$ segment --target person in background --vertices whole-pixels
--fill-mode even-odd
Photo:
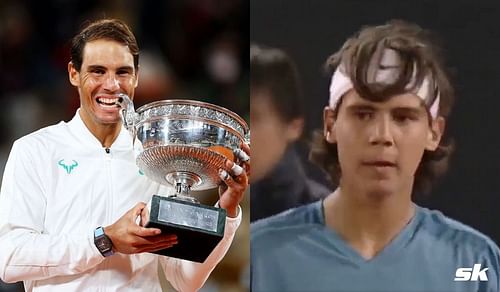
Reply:
[[[251,79],[250,88],[251,98],[252,154],[251,221],[256,220],[274,215],[282,211],[318,200],[330,193],[328,188],[311,179],[307,176],[295,146],[302,134],[304,122],[303,109],[304,105],[302,92],[296,66],[288,55],[281,49],[252,45],[250,51],[250,61]]]

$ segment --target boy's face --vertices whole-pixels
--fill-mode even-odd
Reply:
[[[339,160],[341,171],[341,184],[352,185],[365,190],[373,194],[388,194],[408,189],[411,191],[415,173],[425,150],[435,151],[439,143],[444,126],[444,118],[438,117],[429,126],[429,117],[422,100],[412,93],[397,95],[384,102],[372,102],[362,98],[352,89],[344,96],[335,120],[333,109],[325,108],[325,134],[328,142],[337,144]]]

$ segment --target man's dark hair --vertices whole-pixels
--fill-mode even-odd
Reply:
[[[112,40],[127,46],[133,56],[135,72],[138,68],[139,56],[139,48],[136,39],[127,24],[120,20],[116,19],[102,19],[86,24],[83,28],[72,40],[71,45],[71,60],[77,71],[80,71],[83,59],[83,51],[87,42],[89,42],[100,39],[105,39]]]
[[[303,101],[301,88],[297,69],[295,64],[285,52],[279,49],[273,48],[269,48],[256,45],[252,45],[250,51],[250,69],[251,73],[250,82],[250,87],[251,91],[263,90],[268,92],[272,103],[282,119],[285,121],[290,121],[294,119],[303,117]]]
[[[341,64],[345,74],[350,78],[354,88],[361,97],[376,102],[384,101],[395,95],[408,92],[420,86],[424,78],[430,75],[436,89],[433,98],[426,102],[428,109],[439,93],[440,99],[438,115],[446,119],[449,115],[454,99],[454,92],[442,61],[436,39],[427,31],[414,24],[398,20],[380,26],[371,26],[362,28],[357,34],[347,40],[339,51],[329,57],[326,63],[327,68],[335,70]],[[425,151],[416,173],[413,188],[413,194],[424,194],[428,192],[435,179],[446,172],[450,155],[453,149],[453,144],[450,138],[444,135],[436,151]],[[329,143],[325,140],[322,130],[315,133],[310,156],[311,160],[323,168],[329,175],[334,184],[339,184],[341,173],[338,156],[337,145]],[[385,49],[393,49],[398,53],[401,60],[397,80],[391,84],[369,83],[367,79],[368,68],[373,57],[380,59]],[[336,118],[342,102],[341,98],[334,112]]]

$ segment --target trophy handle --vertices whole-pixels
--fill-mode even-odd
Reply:
[[[136,136],[136,126],[138,115],[135,111],[134,105],[132,101],[128,95],[122,93],[118,94],[119,98],[117,104],[121,107],[120,114],[124,127],[128,130],[131,135],[133,139],[133,144],[135,144]]]
[[[250,146],[251,140],[250,130],[247,130],[249,131],[245,134],[244,139],[244,143],[245,143]]]

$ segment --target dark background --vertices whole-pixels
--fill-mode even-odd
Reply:
[[[500,143],[498,132],[500,121],[500,60],[500,1],[470,1],[342,0],[328,1],[252,0],[250,6],[250,41],[286,50],[298,64],[308,105],[306,140],[312,129],[322,128],[322,109],[327,104],[329,79],[322,66],[328,56],[338,50],[345,40],[365,25],[380,25],[391,19],[402,19],[416,23],[438,35],[444,48],[447,65],[451,72],[456,94],[456,103],[447,125],[449,133],[455,139],[456,151],[452,157],[449,171],[433,190],[430,198],[417,200],[421,205],[441,210],[444,214],[474,227],[500,243],[500,213],[498,209],[500,190],[500,158],[498,154]]]

